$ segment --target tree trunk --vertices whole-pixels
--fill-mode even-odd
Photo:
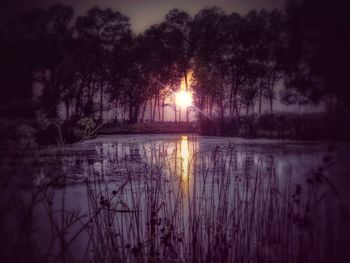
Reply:
[[[143,105],[142,113],[141,116],[141,120],[139,121],[143,122],[144,121],[144,117],[145,115],[147,102],[146,101]]]
[[[150,118],[149,121],[152,122],[152,111],[153,113],[152,108],[153,110],[152,102],[152,98],[149,99],[150,104],[149,115]]]
[[[132,105],[132,103],[129,103],[129,123],[132,124],[136,123],[138,119],[138,117],[140,105]]]
[[[219,106],[220,110],[220,117],[223,121],[224,117],[225,111],[223,100],[223,98],[220,98]]]
[[[115,106],[114,104],[115,108],[114,111],[115,109],[115,122],[118,123],[118,99],[115,99]]]
[[[188,82],[187,77],[187,73],[185,70],[184,74],[185,80],[186,92],[188,92]],[[186,121],[188,125],[189,123],[189,111],[187,106],[186,108]]]
[[[233,85],[231,85],[230,93],[229,106],[230,104],[229,109],[229,117],[232,118],[233,114]]]
[[[212,100],[214,99],[209,99],[209,117],[212,118],[213,108],[213,101]]]
[[[158,90],[157,98],[158,112],[158,121],[161,122],[161,113],[160,98],[160,93]]]
[[[165,100],[163,97],[162,102],[162,122],[164,122],[164,118],[165,108]]]
[[[153,115],[152,122],[155,122],[156,112],[157,103],[157,99],[155,96],[153,109],[153,113],[152,117]]]
[[[234,102],[233,100],[234,105],[233,110],[234,111],[236,112],[236,117],[239,117],[239,113],[237,99],[237,88],[234,92],[233,98]]]
[[[205,97],[202,92],[200,96],[199,107],[199,120],[202,120],[205,115]]]
[[[69,115],[70,111],[70,103],[68,99],[65,100],[66,115],[66,120],[70,120],[69,119],[70,113]]]
[[[179,115],[178,113],[179,117],[179,122],[181,122],[181,107],[179,107]]]
[[[138,119],[139,112],[140,106],[138,105],[134,107],[133,116],[133,123],[137,123]]]
[[[270,113],[273,113],[273,107],[274,91],[274,86],[276,78],[274,70],[272,72],[271,80],[270,78],[269,84],[269,88],[270,104]]]
[[[100,90],[100,120],[102,124],[103,121],[103,85],[101,85]]]
[[[262,88],[260,85],[259,92],[259,114],[261,114],[262,110]]]
[[[273,98],[271,95],[270,100],[270,112],[272,115],[273,111]]]

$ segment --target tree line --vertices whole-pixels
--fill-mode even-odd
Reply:
[[[146,119],[164,121],[164,110],[168,105],[172,92],[178,90],[181,80],[185,80],[186,88],[194,91],[194,101],[199,117],[236,117],[242,114],[250,114],[256,106],[261,114],[263,102],[268,102],[269,112],[273,113],[273,101],[278,96],[286,103],[316,103],[324,100],[332,111],[349,113],[350,95],[347,78],[349,69],[350,54],[349,50],[350,42],[346,32],[350,32],[350,25],[345,6],[345,1],[340,0],[330,3],[325,0],[289,0],[283,10],[253,10],[246,14],[228,13],[217,7],[203,9],[192,17],[185,12],[176,9],[168,11],[163,22],[153,25],[141,34],[132,33],[129,18],[118,11],[94,7],[81,16],[75,17],[73,9],[68,6],[56,5],[46,9],[36,9],[18,18],[2,23],[0,29],[1,77],[1,103],[5,104],[12,100],[32,99],[32,83],[40,83],[42,89],[38,105],[47,118],[56,118],[59,113],[59,105],[64,105],[66,117],[94,117],[102,121],[105,110],[114,109],[116,121],[126,118],[130,124]],[[277,81],[283,81],[285,89],[278,94],[275,89]],[[175,120],[178,119],[176,105],[171,103],[175,113]],[[187,80],[191,74],[193,81]]]

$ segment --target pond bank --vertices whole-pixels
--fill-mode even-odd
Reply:
[[[203,118],[198,121],[188,123],[186,122],[147,122],[131,124],[125,123],[116,123],[112,121],[106,123],[90,118],[81,118],[77,117],[67,120],[45,120],[45,122],[33,118],[27,119],[0,119],[0,141],[3,146],[8,145],[13,148],[20,146],[29,147],[37,145],[64,144],[68,144],[96,137],[98,135],[127,134],[150,134],[173,133],[194,133],[209,136],[240,137],[249,139],[262,138],[288,140],[286,139],[299,140],[326,141],[350,141],[350,116],[346,114],[340,115],[333,115],[324,113],[320,114],[297,114],[278,113],[270,114],[252,115],[221,119],[217,118]]]
[[[171,133],[198,133],[200,132],[198,124],[194,122],[187,123],[185,122],[155,122],[153,123],[145,123],[127,124],[123,123],[119,124],[107,124],[102,127],[97,133],[101,135],[116,134],[148,134]]]

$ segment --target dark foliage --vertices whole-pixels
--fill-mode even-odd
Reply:
[[[249,138],[266,138],[287,139],[310,140],[326,140],[330,139],[337,140],[350,140],[350,128],[347,124],[350,116],[346,115],[314,114],[284,114],[266,114],[242,116],[238,118],[226,119],[203,119],[200,123],[200,130],[201,134],[206,135],[235,136],[239,136]]]
[[[185,80],[185,88],[194,91],[194,102],[203,131],[208,134],[257,136],[257,129],[273,138],[276,131],[282,131],[279,136],[310,137],[315,127],[327,129],[317,131],[320,138],[332,133],[327,127],[336,120],[348,122],[350,96],[347,79],[350,59],[348,31],[350,25],[345,6],[345,1],[339,0],[330,6],[326,0],[290,0],[283,11],[252,10],[244,16],[236,13],[229,14],[217,7],[205,8],[192,17],[185,12],[176,9],[169,11],[164,21],[151,27],[139,35],[132,34],[129,18],[117,11],[95,7],[75,19],[73,10],[70,6],[56,5],[46,9],[36,9],[14,20],[3,21],[0,27],[0,44],[1,62],[0,79],[2,108],[0,115],[7,118],[29,117],[34,118],[34,112],[40,111],[44,119],[59,121],[64,111],[66,120],[70,120],[71,116],[88,117],[103,123],[107,111],[115,111],[115,121],[133,124],[147,120],[145,112],[149,111],[149,122],[164,121],[164,110],[172,93],[178,90],[181,80]],[[286,88],[280,93],[281,101],[288,104],[300,104],[323,102],[339,118],[323,119],[323,126],[310,124],[298,126],[298,118],[291,120],[284,116],[275,117],[262,115],[262,103],[268,104],[268,110],[272,115],[274,101],[277,97],[276,82],[284,80]],[[34,94],[36,103],[35,107],[20,105],[15,101],[32,99]],[[286,127],[294,121],[301,131],[285,132]],[[179,119],[177,108],[173,105],[175,121]],[[257,104],[260,116],[254,116]],[[189,114],[187,109],[186,116],[187,122]]]

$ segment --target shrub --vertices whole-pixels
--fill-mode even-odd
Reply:
[[[73,143],[79,141],[85,137],[89,137],[93,134],[93,129],[96,125],[93,119],[89,118],[85,118],[81,119],[77,116],[73,115],[69,120],[59,121],[61,120],[53,120],[49,121],[40,128],[37,136],[38,143],[46,145],[48,144],[65,143]],[[63,140],[61,143],[61,135]]]
[[[244,116],[240,117],[241,129],[241,135],[245,136],[246,137],[255,137],[257,133],[257,120],[256,115],[252,114],[253,115]]]
[[[219,130],[220,135],[227,136],[238,136],[239,134],[240,123],[238,118],[232,118],[227,120],[225,119],[219,121],[220,132]]]
[[[213,119],[207,118],[203,117],[205,118],[201,118],[200,122],[199,120],[200,129],[200,133],[204,135],[217,135],[218,132],[217,127],[218,123],[217,121]]]
[[[30,119],[34,119],[35,117],[35,110],[36,108],[34,102],[31,100],[18,100],[16,101],[12,101],[9,103],[5,105],[0,107],[0,118],[15,119],[13,118]]]
[[[8,146],[8,148],[13,150],[26,148],[30,148],[36,146],[36,133],[35,122],[31,120],[23,119],[16,119],[12,120],[6,119],[1,119],[0,132],[0,144],[3,146]]]

